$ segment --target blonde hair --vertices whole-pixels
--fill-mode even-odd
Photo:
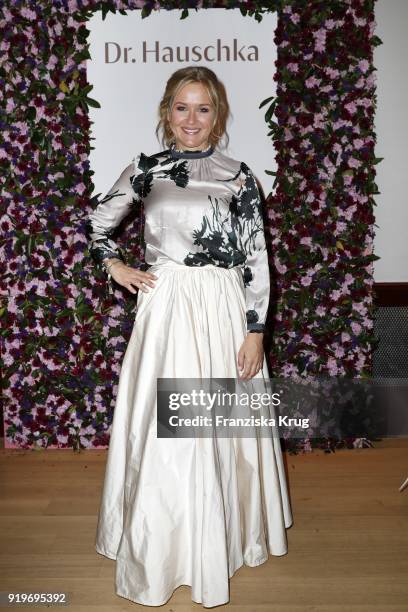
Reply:
[[[215,120],[209,138],[209,143],[213,146],[217,146],[225,133],[227,145],[229,141],[229,137],[226,128],[227,121],[230,114],[230,110],[224,85],[212,70],[204,66],[187,66],[176,71],[171,75],[167,82],[165,90],[158,109],[159,121],[156,128],[156,137],[161,130],[162,134],[161,140],[162,144],[168,146],[174,142],[174,136],[170,126],[169,115],[172,108],[173,102],[179,90],[186,85],[190,83],[197,82],[202,83],[206,88],[215,110]]]

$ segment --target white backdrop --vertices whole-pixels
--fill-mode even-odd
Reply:
[[[407,109],[408,87],[408,74],[407,69],[408,47],[407,29],[408,19],[408,2],[404,0],[379,0],[375,6],[377,26],[376,33],[384,43],[375,49],[374,63],[377,68],[377,111],[375,120],[377,137],[376,156],[385,158],[376,167],[377,173],[376,182],[381,193],[374,196],[377,204],[375,211],[377,225],[375,241],[375,253],[382,258],[375,262],[375,281],[380,282],[408,282],[408,191],[407,187],[408,171],[407,153],[408,131],[408,113]]]
[[[101,103],[102,109],[91,108],[92,138],[91,166],[94,171],[95,193],[106,193],[125,166],[131,162],[132,157],[142,151],[147,154],[153,154],[163,149],[155,134],[158,117],[157,110],[168,78],[175,70],[188,65],[204,65],[212,69],[225,84],[233,118],[227,127],[230,137],[230,145],[224,152],[232,157],[246,162],[254,172],[267,195],[271,190],[274,177],[266,174],[264,170],[276,170],[275,151],[272,141],[267,136],[268,129],[264,118],[265,108],[259,109],[259,102],[276,93],[276,84],[273,77],[275,71],[276,47],[273,40],[276,26],[276,14],[267,14],[259,24],[253,17],[242,16],[239,10],[206,9],[196,12],[191,10],[187,19],[180,20],[181,10],[155,11],[147,18],[142,20],[139,10],[129,11],[127,15],[111,14],[103,21],[99,10],[89,20],[91,60],[87,61],[88,80],[94,87],[90,95]],[[179,46],[179,59],[185,59],[185,46],[189,47],[189,61],[178,61],[177,50]],[[229,48],[229,62],[226,49],[217,50],[223,46]]]

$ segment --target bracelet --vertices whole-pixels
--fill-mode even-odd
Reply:
[[[102,266],[107,274],[108,278],[107,286],[108,284],[108,293],[111,297],[113,294],[113,290],[111,280],[111,271],[110,273],[111,268],[115,263],[123,261],[121,259],[117,258],[112,261],[112,262],[106,264],[106,263],[102,262]]]
[[[113,262],[112,262],[106,266],[107,271],[110,273],[111,267],[116,263],[120,262],[120,260],[118,260]]]
[[[115,259],[115,260],[111,262],[106,264],[104,262],[103,266],[105,270],[108,274],[110,274],[110,270],[112,266],[116,263],[122,261],[119,259]]]

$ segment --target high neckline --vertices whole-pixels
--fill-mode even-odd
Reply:
[[[178,159],[182,158],[189,159],[202,158],[210,156],[214,152],[214,148],[211,144],[207,149],[201,150],[177,150],[174,145],[170,145],[170,154],[173,159]]]

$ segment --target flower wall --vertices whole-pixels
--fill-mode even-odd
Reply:
[[[243,2],[221,2],[46,0],[42,2],[6,0],[0,9],[1,148],[0,161],[4,183],[1,216],[2,241],[1,322],[2,389],[6,446],[26,448],[94,448],[107,447],[122,356],[132,329],[136,298],[117,287],[113,299],[107,294],[105,276],[90,260],[84,228],[87,215],[96,204],[88,156],[91,151],[89,106],[96,106],[84,65],[88,55],[86,20],[95,12],[142,10],[144,18],[157,8],[183,8],[182,18],[188,18],[188,8],[239,7],[245,18],[261,19],[264,12],[278,10],[278,28],[273,33],[278,50],[277,66],[270,65],[277,83],[277,95],[264,103],[266,127],[276,150],[277,169],[273,191],[267,199],[266,219],[270,250],[272,291],[267,344],[272,376],[370,376],[373,345],[373,278],[374,196],[376,192],[374,113],[376,104],[373,48],[381,42],[375,34],[374,0]],[[126,250],[130,264],[143,256],[143,218],[129,219],[117,240]],[[331,441],[293,441],[291,450],[318,445],[331,446]]]

